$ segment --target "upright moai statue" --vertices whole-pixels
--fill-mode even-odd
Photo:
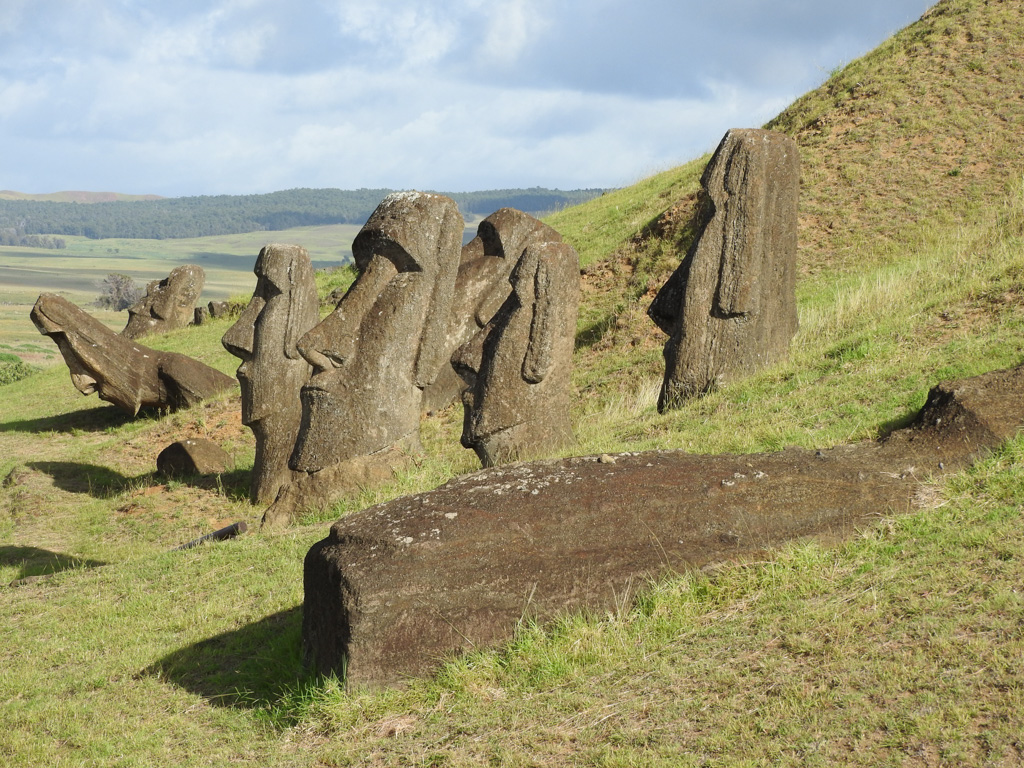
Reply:
[[[451,355],[489,322],[511,292],[508,276],[529,243],[562,241],[556,230],[524,212],[511,208],[502,208],[490,215],[478,225],[476,237],[463,247],[446,331],[444,359],[435,382],[424,391],[422,409],[428,412],[442,409],[458,398],[465,385],[450,364]]]
[[[252,430],[256,440],[256,452],[249,494],[253,503],[272,503],[281,487],[291,482],[294,475],[287,465],[297,438],[302,411],[299,393],[310,377],[311,365],[298,353],[297,344],[300,337],[319,321],[318,298],[312,264],[305,249],[296,245],[269,244],[260,251],[254,267],[257,283],[251,300],[236,322],[222,337],[223,347],[243,361],[235,373],[241,387],[242,422]]]
[[[796,142],[786,135],[765,130],[733,129],[726,134],[702,175],[698,206],[698,235],[680,266],[657,295],[647,313],[670,337],[665,346],[666,372],[659,402],[659,412],[676,406],[685,399],[703,394],[716,386],[785,359],[797,327],[795,291],[799,157]]]
[[[378,470],[396,460],[396,455],[418,450],[422,391],[435,379],[445,352],[444,339],[459,261],[464,224],[455,201],[440,195],[405,191],[385,197],[355,239],[351,249],[360,274],[335,309],[298,341],[298,351],[314,367],[311,378],[301,391],[302,419],[289,467],[308,475],[287,486],[264,516],[264,524],[284,525],[302,510],[325,505],[341,493],[354,491]]]
[[[129,309],[129,321],[120,334],[131,339],[137,339],[149,334],[165,332],[188,326],[195,319],[195,304],[204,286],[205,274],[202,268],[196,265],[183,265],[173,269],[166,279],[149,282],[145,295]]]
[[[530,243],[510,274],[511,293],[489,324],[453,354],[452,365],[468,385],[463,394],[464,410],[463,446],[474,450],[485,467],[530,457],[562,446],[573,440],[570,417],[571,373],[580,290],[578,254],[564,242]]]
[[[234,387],[234,379],[196,360],[178,353],[154,350],[116,333],[61,296],[41,293],[31,312],[31,318],[38,330],[56,343],[70,371],[73,385],[84,395],[98,393],[99,398],[115,405],[134,416],[143,406],[174,410],[189,407]]]

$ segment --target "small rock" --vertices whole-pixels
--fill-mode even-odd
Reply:
[[[169,477],[193,475],[206,475],[219,474],[227,470],[232,464],[231,458],[218,444],[206,439],[198,438],[179,441],[168,446],[157,457],[157,468],[160,473]]]

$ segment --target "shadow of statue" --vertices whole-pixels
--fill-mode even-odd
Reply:
[[[314,678],[304,667],[301,656],[302,605],[270,615],[247,626],[218,635],[170,653],[142,671],[143,675],[155,676],[201,696],[216,706],[246,709],[274,707],[304,684],[313,682]]]
[[[0,567],[20,567],[16,580],[49,575],[76,568],[93,568],[103,566],[106,562],[72,556],[30,546],[4,545],[0,547]]]
[[[97,498],[105,498],[128,489],[131,486],[152,484],[153,473],[149,473],[135,477],[129,477],[110,467],[78,462],[52,461],[33,461],[25,463],[27,467],[49,475],[59,489],[70,492],[88,494]]]
[[[98,432],[122,426],[130,422],[137,421],[139,417],[134,417],[114,406],[102,406],[78,410],[69,413],[24,420],[11,421],[0,424],[0,432],[21,432],[30,433],[53,432],[71,433],[75,431]],[[142,409],[141,414],[158,416],[159,412],[155,409]]]

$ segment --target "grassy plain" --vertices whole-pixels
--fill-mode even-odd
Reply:
[[[662,582],[608,616],[573,616],[549,626],[525,625],[508,645],[450,660],[437,676],[391,692],[344,691],[337,681],[308,678],[298,659],[303,555],[337,515],[401,493],[427,489],[477,464],[458,444],[462,414],[454,407],[424,421],[424,459],[387,487],[361,495],[284,533],[253,532],[224,544],[173,553],[170,548],[227,522],[260,518],[243,497],[253,444],[239,423],[237,394],[172,416],[131,418],[73,391],[64,370],[55,367],[2,389],[0,416],[0,583],[29,578],[19,586],[0,589],[0,755],[8,766],[110,766],[177,765],[342,766],[1020,765],[1024,760],[1024,593],[1024,436],[942,484],[924,484],[917,512],[896,518],[879,508],[877,524],[835,549],[801,541],[759,562],[732,563]],[[981,39],[998,62],[1024,61],[1024,3],[943,2],[927,18],[851,67],[860,84],[877,76],[874,112],[839,73],[795,106],[793,125],[807,170],[801,196],[800,327],[789,361],[662,416],[655,409],[663,338],[642,312],[689,244],[688,215],[705,158],[549,219],[584,257],[584,299],[576,350],[575,454],[674,447],[694,451],[767,451],[791,444],[819,447],[872,437],[912,415],[933,383],[1024,361],[1024,178],[1005,150],[1024,130],[1019,78],[1000,64],[983,83],[949,76]],[[946,194],[950,167],[926,120],[910,107],[953,102],[964,121],[989,112],[996,91],[1004,114],[970,151],[995,153],[987,174],[974,173],[972,195]],[[152,472],[158,448],[189,434],[212,437],[235,455],[235,469],[208,483],[165,482]],[[924,153],[905,175],[907,189],[870,188],[872,174],[885,174],[886,152],[863,154],[875,130],[890,142],[894,124]],[[226,321],[158,338],[152,345],[187,352],[227,372],[237,363],[218,345]],[[866,164],[856,183],[839,184],[843,164]],[[861,141],[834,127],[855,111]],[[913,87],[917,100],[903,103],[903,86]]]

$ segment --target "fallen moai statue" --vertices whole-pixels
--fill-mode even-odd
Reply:
[[[298,339],[319,321],[318,297],[313,268],[307,252],[298,245],[269,244],[261,250],[254,266],[257,282],[252,298],[238,320],[221,338],[226,350],[243,361],[235,373],[241,388],[242,422],[252,430],[256,441],[256,452],[250,486],[250,498],[253,503],[272,503],[282,487],[296,479],[287,464],[294,447],[302,415],[300,392],[309,379],[312,366],[297,352]]]
[[[305,658],[319,673],[345,675],[350,686],[396,685],[412,675],[427,674],[451,653],[507,641],[524,616],[544,620],[571,610],[610,611],[646,580],[730,559],[752,556],[785,541],[803,537],[841,538],[879,515],[910,510],[923,481],[961,467],[1016,433],[1024,424],[1024,366],[933,388],[914,425],[882,440],[821,451],[790,449],[773,454],[704,456],[660,451],[550,461],[481,470],[427,493],[400,498],[342,518],[305,556],[303,642]]]
[[[205,274],[202,268],[196,265],[183,265],[173,269],[166,278],[150,282],[144,296],[129,309],[129,321],[120,334],[130,339],[137,339],[153,333],[161,333],[186,327],[195,320],[195,304],[204,286]]]
[[[173,410],[190,407],[216,394],[230,389],[236,384],[234,379],[198,361],[181,354],[150,349],[114,332],[75,305],[55,294],[41,294],[31,312],[31,319],[41,333],[52,338],[57,345],[70,371],[73,385],[86,396],[96,391],[100,398],[136,415],[142,406]]]
[[[658,407],[662,412],[686,399],[703,394],[713,387],[785,359],[797,327],[795,288],[799,178],[799,157],[796,142],[784,134],[763,130],[729,130],[702,175],[697,218],[698,234],[681,264],[653,301],[648,314],[669,337],[664,350],[666,369]]]
[[[493,318],[511,292],[509,276],[527,246],[532,243],[562,241],[557,231],[532,216],[512,208],[502,208],[486,218],[478,225],[476,237],[462,247],[460,261],[446,333],[444,358],[435,381],[423,391],[422,409],[426,412],[440,410],[456,400],[466,385],[449,362],[455,351],[469,340]]]
[[[289,467],[307,474],[284,487],[264,516],[263,524],[286,525],[300,511],[326,506],[337,496],[393,475],[392,469],[405,461],[409,452],[418,450],[422,391],[433,382],[445,357],[444,338],[460,256],[464,222],[453,199],[415,191],[389,194],[375,210],[353,242],[351,251],[361,273],[332,312],[300,338],[297,348],[314,369],[311,377],[301,391],[302,417]]]
[[[570,408],[572,359],[580,291],[578,255],[570,245],[562,242],[529,243],[508,279],[513,290],[490,322],[452,356],[452,366],[465,381],[463,445],[474,450],[485,467],[530,457],[568,444],[572,439]]]

